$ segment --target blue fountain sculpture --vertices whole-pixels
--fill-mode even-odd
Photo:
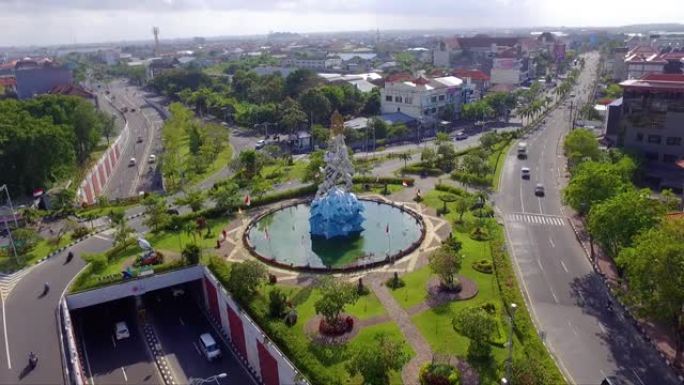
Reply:
[[[363,206],[356,196],[350,191],[353,185],[352,180],[353,166],[349,158],[343,135],[344,123],[341,115],[336,110],[331,119],[332,138],[329,143],[329,149],[326,156],[325,176],[317,191],[315,198],[311,204],[309,221],[311,235],[324,237],[328,239],[335,237],[347,237],[357,235],[363,231]]]

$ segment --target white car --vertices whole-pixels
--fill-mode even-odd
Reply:
[[[260,140],[256,142],[255,149],[259,149],[263,148],[266,144],[266,141],[264,140]]]
[[[121,322],[117,322],[115,325],[115,334],[116,340],[120,340],[125,339],[130,337],[130,333],[126,323],[122,321]]]
[[[148,162],[151,163],[155,163],[156,159],[156,155],[153,154],[149,156],[149,158]]]
[[[530,171],[531,170],[527,167],[522,167],[521,170],[521,175],[522,179],[529,179],[531,174]]]
[[[199,336],[200,345],[202,352],[205,356],[208,361],[213,361],[221,356],[221,351],[213,337],[209,333],[205,333]]]
[[[464,140],[468,138],[468,135],[463,131],[458,131],[456,134],[455,138],[457,141]]]
[[[130,158],[128,165],[130,167],[135,166],[137,162],[136,159],[137,158],[132,157],[134,158]]]

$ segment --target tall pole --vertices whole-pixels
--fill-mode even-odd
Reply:
[[[518,306],[514,303],[510,304],[509,320],[510,330],[509,328],[508,351],[508,358],[506,368],[506,378],[510,381],[512,365],[513,342],[513,338],[514,314]]]
[[[4,189],[9,205],[13,218],[15,224],[15,228],[18,228],[18,224],[15,211],[14,210],[7,186],[4,183],[0,188],[0,189]]]

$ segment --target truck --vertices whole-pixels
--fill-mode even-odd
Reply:
[[[525,142],[520,142],[519,144],[518,142],[517,153],[517,157],[520,159],[526,159],[527,157],[527,143]]]

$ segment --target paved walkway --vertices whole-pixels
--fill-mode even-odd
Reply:
[[[402,370],[402,380],[404,384],[415,384],[418,380],[420,369],[424,364],[432,359],[432,351],[429,345],[412,321],[408,313],[399,305],[381,280],[374,279],[370,282],[370,286],[378,299],[387,311],[390,318],[398,325],[404,336],[416,354]]]

